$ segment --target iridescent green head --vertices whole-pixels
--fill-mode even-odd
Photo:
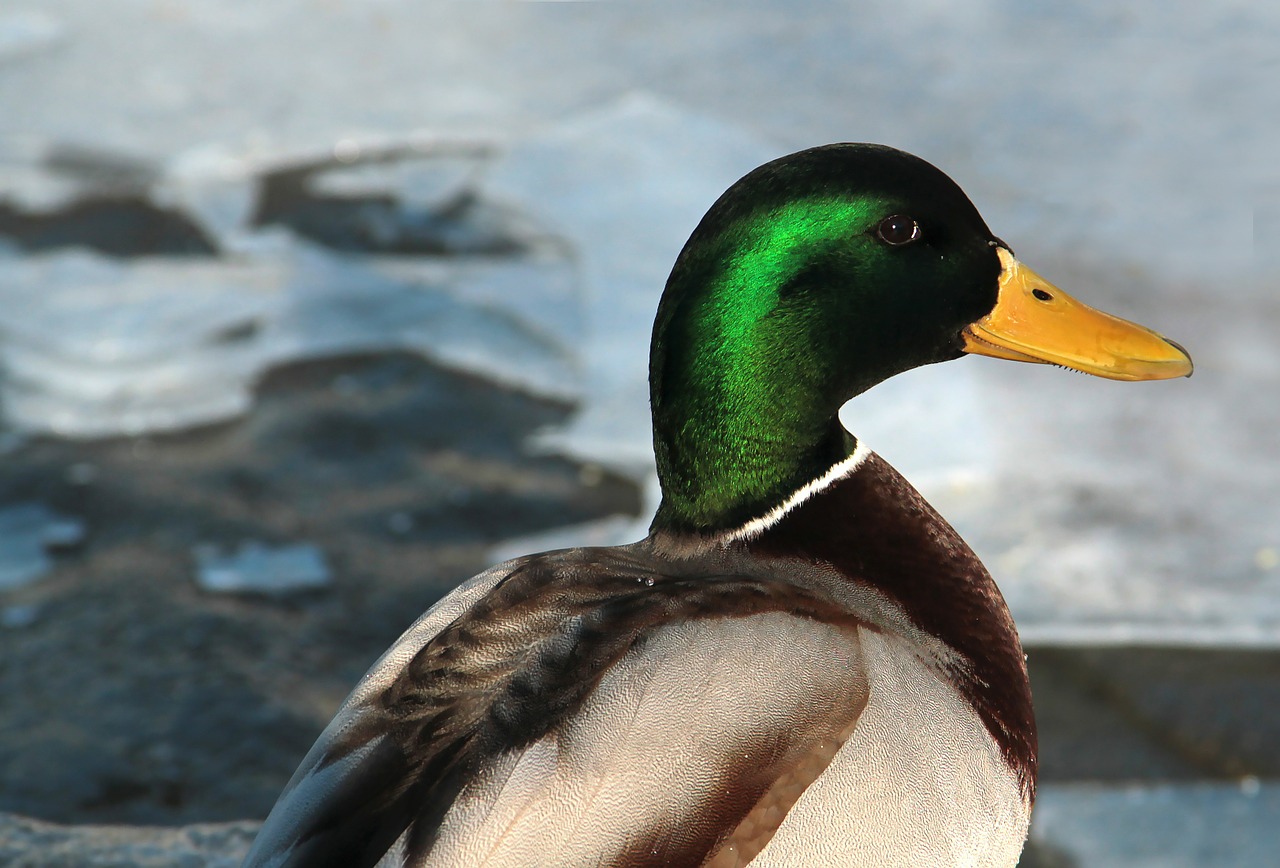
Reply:
[[[1020,361],[1050,362],[1112,379],[1136,380],[1188,376],[1193,368],[1186,352],[1153,332],[1082,305],[1020,263],[990,231],[966,195],[950,178],[924,160],[885,146],[840,143],[808,150],[765,164],[738,181],[715,203],[688,240],[671,273],[656,318],[651,349],[650,377],[656,459],[664,494],[654,527],[704,532],[734,527],[765,514],[847,455],[854,445],[836,418],[843,402],[896,373],[970,352]]]
[[[1001,266],[990,231],[961,189],[937,168],[904,152],[877,145],[841,144],[807,150],[763,165],[734,184],[711,208],[684,247],[667,282],[653,333],[650,374],[656,455],[665,498],[656,523],[690,530],[728,528],[762,514],[845,455],[850,445],[835,416],[848,398],[899,372],[962,354],[961,330],[993,308]]]

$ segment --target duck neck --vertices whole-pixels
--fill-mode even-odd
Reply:
[[[848,238],[842,227],[851,219],[846,212],[871,207],[861,203],[840,208],[813,201],[736,218],[705,218],[678,258],[657,311],[650,354],[650,385],[655,453],[663,497],[653,528],[712,534],[760,517],[853,452],[855,443],[838,422],[838,409],[846,400],[905,367],[897,363],[906,357],[871,316],[853,314],[867,294],[868,273],[852,274],[840,251],[874,242]]]
[[[679,262],[658,311],[651,348],[650,382],[655,458],[663,495],[653,528],[707,534],[734,528],[768,513],[799,489],[851,454],[857,443],[839,422],[838,411],[844,400],[870,386],[879,376],[857,383],[840,356],[851,354],[843,335],[824,334],[830,326],[820,314],[780,316],[777,310],[778,287],[741,280],[728,287],[722,274],[717,291],[700,291],[704,286],[679,286],[678,280],[698,281]],[[726,296],[739,308],[734,318],[724,316]]]
[[[712,533],[738,527],[775,509],[807,484],[822,477],[832,467],[852,454],[857,443],[833,414],[823,426],[802,430],[782,423],[790,419],[725,417],[710,413],[696,413],[683,425],[655,429],[655,451],[663,497],[652,527],[685,532]]]

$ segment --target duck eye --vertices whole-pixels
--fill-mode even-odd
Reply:
[[[897,214],[885,218],[878,226],[876,232],[879,239],[889,246],[902,246],[916,241],[921,238],[921,230],[917,221],[909,216]]]

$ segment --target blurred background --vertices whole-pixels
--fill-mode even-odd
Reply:
[[[0,813],[0,864],[234,865],[302,755],[362,672],[426,606],[493,560],[538,548],[639,538],[655,504],[644,377],[649,325],[668,268],[697,219],[728,184],[763,160],[826,141],[881,141],[919,154],[950,173],[1023,260],[1076,297],[1175,337],[1197,360],[1194,379],[1135,386],[973,357],[895,378],[845,407],[846,424],[916,483],[973,545],[1005,590],[1027,645],[1041,731],[1042,789],[1025,866],[1208,866],[1273,864],[1280,847],[1280,271],[1272,256],[1280,230],[1278,8],[1257,2],[911,3],[416,3],[409,0],[6,0],[0,7]]]

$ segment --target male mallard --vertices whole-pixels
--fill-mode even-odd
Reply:
[[[850,397],[901,371],[970,353],[1059,365],[1118,380],[1189,376],[1193,365],[1183,349],[1144,328],[1087,308],[1033,273],[988,228],[960,188],[935,167],[906,153],[873,144],[839,144],[803,151],[759,167],[730,188],[702,219],[677,260],[657,312],[650,366],[654,443],[663,498],[646,540],[618,548],[575,549],[520,557],[470,579],[428,611],[371,669],[308,754],[268,818],[245,864],[280,866],[412,866],[1010,866],[1022,850],[1036,785],[1036,734],[1023,651],[1002,595],[973,552],[904,479],[839,425],[837,410]]]

